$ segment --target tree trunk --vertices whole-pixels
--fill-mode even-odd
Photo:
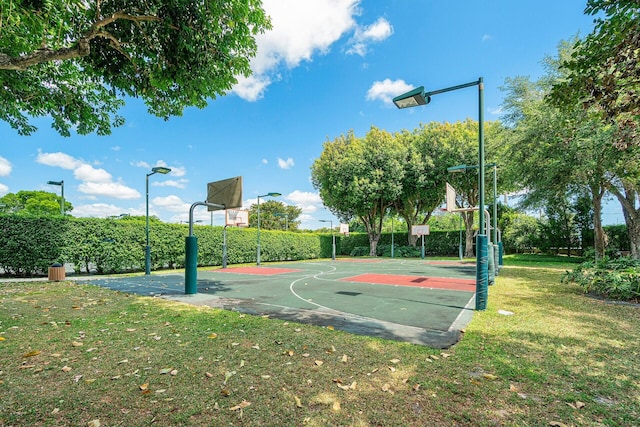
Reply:
[[[615,186],[609,189],[616,197],[620,203],[622,208],[627,228],[627,232],[630,244],[630,248],[631,256],[635,259],[640,259],[640,209],[635,208],[637,199],[639,198],[639,194],[634,185],[630,183],[623,183],[624,193],[623,195]]]
[[[474,242],[474,232],[473,228],[474,212],[470,211],[471,212],[462,212],[463,219],[465,226],[466,233],[465,234],[465,251],[464,258],[472,258],[475,256],[473,248]]]
[[[597,260],[603,258],[605,254],[605,247],[606,247],[604,230],[603,230],[601,217],[602,205],[602,198],[604,194],[604,189],[598,189],[592,188],[592,192],[594,212],[593,225],[594,223],[594,242],[595,256]]]

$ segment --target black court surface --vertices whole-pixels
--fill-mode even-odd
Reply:
[[[329,326],[347,332],[415,343],[437,348],[446,348],[456,343],[472,317],[475,300],[475,264],[467,262],[391,259],[340,259],[282,263],[248,267],[231,267],[224,269],[198,269],[197,294],[185,295],[184,274],[155,274],[148,276],[102,278],[90,280],[91,284],[102,286],[123,292],[160,297],[197,305],[202,305],[320,326]]]

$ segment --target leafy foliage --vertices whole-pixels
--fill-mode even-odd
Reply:
[[[616,259],[606,258],[594,261],[589,261],[582,264],[577,267],[572,271],[565,274],[562,279],[563,283],[576,283],[582,287],[585,292],[616,300],[629,301],[635,301],[640,300],[640,260],[627,257],[622,257]]]
[[[61,214],[61,197],[53,193],[42,191],[31,191],[23,190],[16,193],[9,193],[0,198],[0,212],[19,215],[38,216],[53,216]],[[73,210],[72,204],[65,200],[64,204],[64,208],[65,213]]]
[[[5,273],[17,276],[27,276],[35,274],[44,274],[53,263],[62,261],[61,255],[65,240],[65,236],[69,222],[59,217],[21,217],[0,215],[0,233],[2,237],[0,241],[0,267]]]
[[[0,117],[24,136],[36,131],[28,117],[51,116],[54,128],[62,135],[69,136],[72,128],[81,135],[96,132],[102,135],[109,134],[112,127],[122,125],[124,119],[116,114],[124,104],[124,97],[138,97],[143,99],[151,113],[166,120],[171,116],[181,115],[184,108],[190,106],[204,108],[209,98],[213,99],[229,90],[236,82],[236,76],[248,76],[250,72],[249,59],[256,54],[255,36],[271,26],[259,0],[180,2],[165,0],[106,0],[94,2],[57,0],[16,2],[3,0],[0,4],[0,87]]]
[[[622,148],[640,144],[639,122],[640,112],[640,2],[636,0],[589,0],[584,13],[592,15],[604,14],[604,17],[597,16],[594,31],[583,40],[577,42],[571,58],[564,61],[563,66],[569,73],[568,78],[556,83],[553,89],[552,98],[558,105],[573,105],[578,101],[586,108],[595,108],[608,121],[616,126],[615,144]]]
[[[298,229],[301,221],[297,219],[302,214],[302,209],[295,206],[288,205],[276,200],[262,200],[260,204],[260,228],[267,230],[289,230],[293,231]],[[257,204],[251,204],[249,211],[249,227],[257,227]]]

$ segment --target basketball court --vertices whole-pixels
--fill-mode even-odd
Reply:
[[[148,276],[93,279],[90,283],[120,291],[169,299],[197,305],[202,305],[295,322],[312,324],[352,333],[415,343],[437,348],[448,348],[459,340],[465,327],[471,319],[475,300],[475,263],[471,262],[417,260],[413,259],[338,259],[280,263],[259,266],[199,269],[197,279],[197,294],[185,295],[185,274],[156,274]]]

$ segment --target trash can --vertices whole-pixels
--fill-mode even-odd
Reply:
[[[60,281],[65,280],[65,267],[61,264],[57,263],[53,263],[48,269],[48,280],[51,281]]]

